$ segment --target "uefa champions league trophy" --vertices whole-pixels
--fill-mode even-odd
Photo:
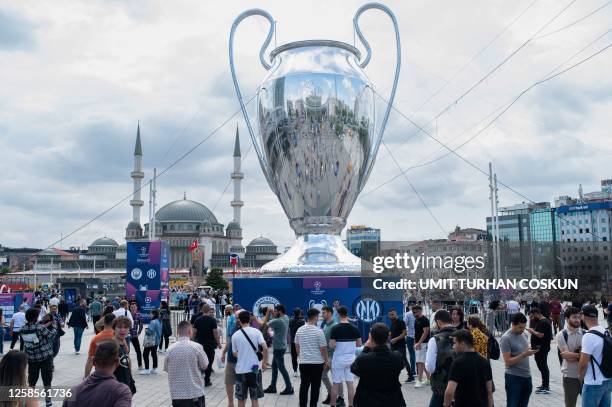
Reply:
[[[312,40],[287,43],[271,51],[268,62],[265,53],[275,29],[274,20],[270,14],[260,9],[247,10],[236,18],[231,29],[229,41],[229,61],[236,93],[263,172],[270,187],[278,198],[298,239],[287,252],[263,266],[261,271],[266,274],[278,273],[351,275],[361,272],[361,259],[352,254],[343,244],[340,234],[359,193],[363,188],[372,169],[394,98],[399,76],[401,60],[399,32],[395,16],[387,6],[371,2],[358,9],[353,20],[354,28],[367,53],[362,61],[359,49],[346,43],[328,40]],[[391,18],[395,32],[397,58],[393,85],[387,107],[378,130],[376,126],[374,89],[363,70],[371,59],[371,50],[358,25],[359,16],[368,9],[380,9]],[[235,31],[242,20],[255,14],[264,17],[271,23],[268,35],[260,50],[259,56],[262,66],[270,72],[258,88],[256,124],[251,123],[236,76],[233,47]]]

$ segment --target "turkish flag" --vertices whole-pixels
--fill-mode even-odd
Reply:
[[[198,242],[199,241],[195,240],[189,245],[188,249],[190,252],[196,249],[197,247],[198,249]]]

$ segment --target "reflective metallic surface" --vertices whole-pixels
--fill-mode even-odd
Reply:
[[[398,42],[399,37],[394,15],[384,6],[373,3],[359,8],[354,20],[355,28],[367,51],[367,58],[361,64],[359,51],[351,45],[329,40],[303,41],[283,45],[271,52],[271,64],[267,64],[264,53],[270,40],[274,25],[272,17],[264,11],[256,9],[242,13],[235,21],[230,34],[230,65],[237,94],[263,170],[269,184],[277,196],[298,238],[295,244],[283,255],[261,268],[263,272],[334,273],[358,273],[361,268],[360,260],[346,249],[339,236],[359,193],[364,186],[374,162],[394,95],[399,73],[399,44],[395,79],[389,106],[377,131],[373,88],[362,69],[369,61],[371,50],[358,27],[357,18],[367,9],[376,8],[384,11],[392,18]],[[257,103],[256,126],[251,125],[237,81],[233,61],[233,37],[238,23],[250,15],[264,16],[271,24],[271,29],[260,53],[260,61],[270,72],[259,88]]]
[[[261,85],[258,100],[257,127],[267,173],[278,197],[297,235],[308,233],[324,233],[339,234],[359,192],[372,147],[378,141],[373,139],[374,129],[374,95],[370,84],[358,65],[354,53],[326,41],[327,46],[322,46],[317,42],[302,42],[301,46],[291,47],[278,53],[273,60],[273,66],[267,79]]]

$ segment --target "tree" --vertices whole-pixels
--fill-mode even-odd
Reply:
[[[4,267],[0,269],[0,274],[6,274],[10,272],[8,271],[10,271],[8,267]]]
[[[223,277],[223,273],[222,269],[216,268],[212,268],[206,277],[206,285],[210,286],[214,289],[227,289],[229,286],[227,280]]]

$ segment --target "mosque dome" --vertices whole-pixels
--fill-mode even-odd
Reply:
[[[217,224],[219,224],[214,214],[207,207],[200,203],[186,199],[182,199],[167,204],[161,208],[156,213],[156,220],[160,222],[191,222]]]

